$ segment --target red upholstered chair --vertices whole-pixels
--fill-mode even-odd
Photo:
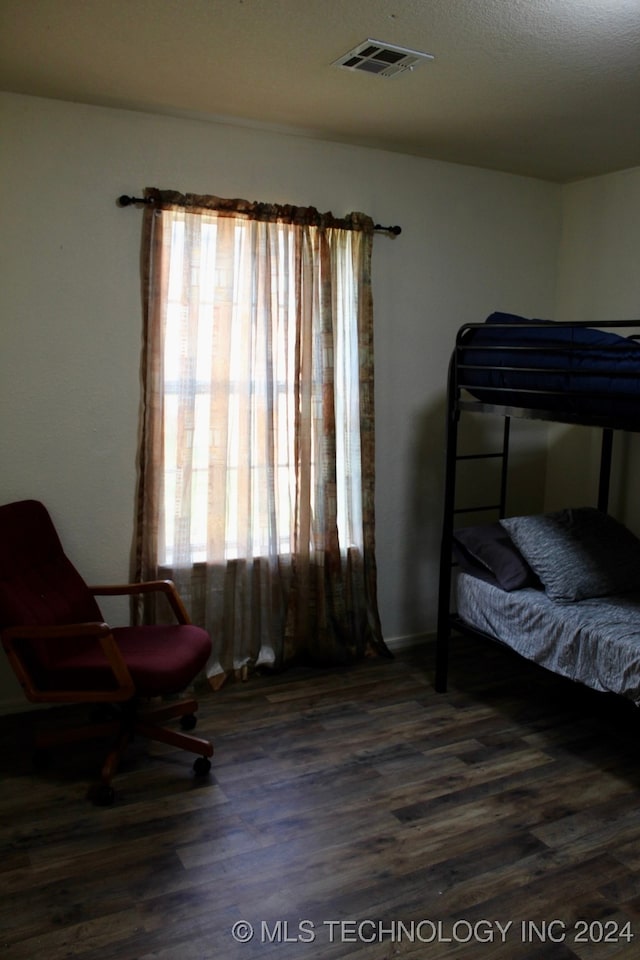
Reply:
[[[39,730],[36,747],[106,736],[113,739],[102,768],[100,781],[89,790],[95,803],[108,804],[115,799],[111,783],[122,752],[135,733],[198,754],[193,768],[198,776],[208,774],[214,749],[209,741],[162,726],[169,719],[180,717],[183,730],[193,729],[198,702],[191,698],[179,702],[170,700],[145,712],[142,707],[152,699],[176,695],[190,686],[205,665],[212,647],[208,632],[192,624],[172,582],[162,581],[89,588],[66,556],[46,508],[38,501],[26,500],[0,506],[0,625],[3,647],[28,699],[36,703],[80,703],[114,705],[107,720],[70,729]],[[94,596],[145,594],[156,591],[165,594],[175,618],[176,624],[111,628],[106,624]]]

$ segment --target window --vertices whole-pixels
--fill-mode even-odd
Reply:
[[[255,261],[254,231],[264,226],[243,219],[232,222],[232,259],[218,248],[218,218],[201,214],[197,241],[186,242],[184,218],[173,219],[168,250],[168,280],[164,335],[164,493],[160,565],[172,568],[176,560],[176,540],[185,512],[190,516],[188,548],[182,559],[192,563],[207,561],[208,511],[219,512],[223,528],[215,554],[216,561],[291,553],[294,547],[297,459],[296,429],[300,386],[296,374],[298,340],[294,225],[278,223],[272,226],[267,262]],[[311,375],[309,383],[312,428],[308,463],[310,510],[313,516],[322,508],[318,496],[323,479],[319,474],[326,370],[333,369],[336,434],[335,461],[338,538],[343,549],[361,545],[361,509],[350,488],[360,489],[358,407],[357,299],[351,268],[353,234],[347,231],[335,261],[335,323],[331,344],[324,345],[318,331],[311,331]],[[269,269],[269,301],[261,303],[257,291],[262,271]],[[212,502],[211,490],[224,490],[224,496]]]

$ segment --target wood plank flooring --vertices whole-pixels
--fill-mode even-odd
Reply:
[[[420,958],[503,960],[626,960],[640,956],[640,723],[633,708],[561,681],[501,649],[460,639],[455,646],[448,694],[434,693],[431,649],[413,651],[335,671],[294,669],[274,677],[257,677],[202,698],[198,730],[216,740],[212,775],[206,782],[193,780],[190,757],[168,748],[135,742],[115,782],[118,802],[111,808],[93,807],[84,797],[101,753],[83,745],[55,753],[46,772],[34,773],[28,748],[34,714],[0,718],[1,761],[0,958],[62,960],[253,960],[280,956],[305,960]]]

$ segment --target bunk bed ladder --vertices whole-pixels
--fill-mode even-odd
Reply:
[[[603,512],[608,512],[608,507],[611,471],[613,436],[613,429],[609,428],[604,428],[602,432],[602,437],[599,480],[597,508]]]
[[[497,512],[500,518],[505,517],[509,455],[510,433],[510,416],[505,416],[502,440],[502,447],[499,451],[471,454],[458,454],[458,429],[460,413],[455,402],[450,408],[447,428],[442,538],[441,543],[437,633],[435,689],[439,692],[445,692],[447,684],[449,641],[451,630],[451,599],[453,534],[455,517],[462,514],[489,511]],[[487,504],[477,504],[457,508],[455,483],[458,461],[501,459],[500,486],[499,501]]]

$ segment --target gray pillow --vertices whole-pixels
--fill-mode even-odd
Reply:
[[[527,562],[539,578],[550,598],[557,601],[568,602],[609,595],[640,591],[640,540],[620,523],[604,513],[593,508],[576,508],[543,515],[508,518],[500,521]]]

